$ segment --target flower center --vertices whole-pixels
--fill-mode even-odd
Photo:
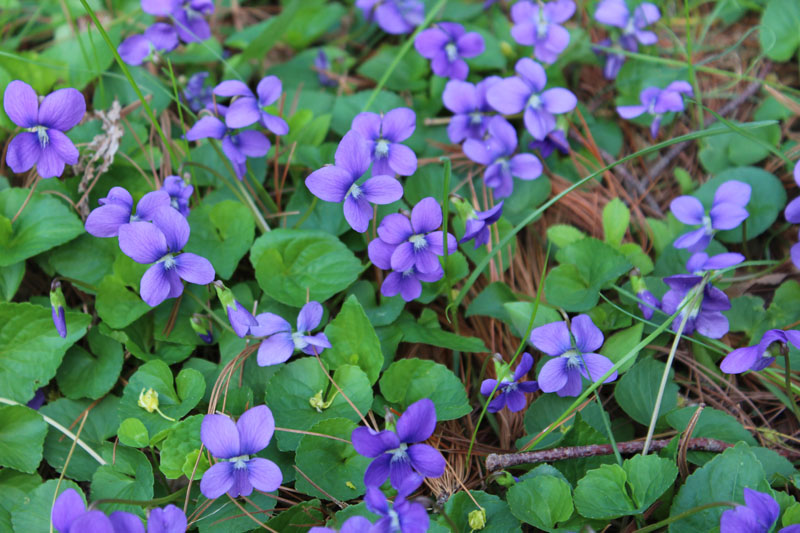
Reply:
[[[405,271],[403,271],[401,275],[402,275],[403,279],[405,279],[413,276],[414,274],[414,268],[412,265],[412,267]]]
[[[707,236],[708,235],[712,235],[713,231],[711,217],[708,215],[704,215],[702,219],[701,224]]]
[[[362,193],[360,186],[355,183],[353,183],[347,193],[346,196],[351,196],[352,198],[357,200],[361,195]]]
[[[424,234],[415,234],[408,239],[413,245],[415,252],[427,248],[428,244]]]
[[[175,259],[172,253],[168,253],[157,262],[162,262],[165,270],[170,270],[176,267],[176,263]]]
[[[180,206],[179,205],[178,200],[176,197],[172,197],[170,201],[170,206],[177,210],[180,210]]]
[[[561,357],[567,357],[567,368],[572,369],[581,366],[581,354],[578,350],[573,349],[563,353]]]
[[[376,142],[375,149],[375,157],[379,159],[382,158],[387,157],[389,152],[389,142],[386,140],[381,138]]]
[[[405,443],[401,443],[398,448],[385,452],[392,455],[391,462],[407,460],[408,456],[407,451],[408,445]]]
[[[398,533],[402,532],[400,523],[399,516],[394,509],[390,509],[388,515],[390,519],[390,529],[392,533]]]
[[[528,102],[528,106],[535,110],[536,110],[540,109],[542,105],[542,101],[540,95],[535,93],[529,97]]]
[[[299,331],[292,333],[292,340],[296,349],[301,350],[306,347],[310,344],[304,339],[304,333]]]
[[[457,60],[459,56],[458,55],[458,51],[457,47],[454,43],[450,42],[444,48],[447,58],[449,62],[453,62]]]
[[[470,113],[469,116],[469,121],[471,125],[476,126],[480,125],[483,121],[483,117],[482,113],[475,111],[477,112]]]
[[[246,464],[249,459],[249,455],[241,455],[228,459],[228,461],[234,463],[234,469],[242,469],[246,468]]]
[[[47,132],[47,127],[39,125],[31,128],[28,131],[36,133],[40,145],[42,149],[46,148],[49,144],[49,136]]]
[[[629,17],[629,18],[626,25],[623,30],[623,34],[627,35],[634,34],[636,30],[634,17]]]

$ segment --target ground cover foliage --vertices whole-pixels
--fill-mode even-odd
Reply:
[[[0,530],[27,532],[475,532],[552,531],[800,532],[799,413],[800,325],[798,151],[800,6],[795,0],[550,0],[372,0],[259,2],[238,0],[0,0],[3,159],[0,165],[0,493]]]

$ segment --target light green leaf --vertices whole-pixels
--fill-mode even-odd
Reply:
[[[589,470],[576,486],[574,495],[576,508],[581,515],[588,518],[603,519],[611,519],[636,513],[636,508],[626,491],[626,474],[622,467],[616,464],[605,464],[596,469]]]
[[[36,411],[25,406],[8,405],[0,407],[0,466],[12,468],[27,473],[34,473],[42,459],[43,444],[47,431],[47,425]]]
[[[399,404],[403,410],[416,401],[426,397],[435,402],[437,421],[456,419],[470,412],[471,408],[462,383],[448,368],[432,361],[412,358],[395,361],[383,374],[379,382],[381,392],[387,401]]]
[[[358,365],[368,376],[372,385],[377,381],[383,362],[380,342],[361,305],[353,294],[345,302],[336,318],[325,328],[325,333],[333,347],[324,350],[321,355],[322,359],[330,369],[334,370],[345,364]]]
[[[615,388],[615,399],[622,409],[633,419],[643,425],[648,425],[655,407],[656,396],[664,370],[665,364],[655,359],[648,357],[640,361],[621,377]],[[659,412],[659,418],[676,407],[679,388],[672,379],[674,372],[671,368],[669,377]]]
[[[527,479],[514,485],[509,489],[507,499],[512,514],[523,522],[544,529],[554,528],[558,522],[562,522],[569,519],[573,511],[573,501],[569,485],[560,478],[545,475]]]
[[[218,278],[226,279],[230,278],[239,263],[240,259],[246,254],[253,241],[255,229],[254,221],[251,213],[243,204],[231,200],[227,200],[216,204],[204,204],[192,210],[187,219],[191,227],[191,234],[184,251],[194,253],[205,257],[212,263]]]
[[[616,248],[620,246],[630,223],[630,211],[619,198],[614,198],[604,207],[602,215],[605,240],[606,243]]]

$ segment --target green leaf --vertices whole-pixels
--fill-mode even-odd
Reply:
[[[571,398],[561,397],[554,394],[544,394],[535,399],[525,412],[524,424],[527,435],[518,441],[518,446],[524,445],[553,422],[568,409],[572,402]],[[552,432],[531,449],[535,450],[549,448],[561,441],[574,423],[574,419],[568,419],[560,428]]]
[[[547,238],[549,240],[559,248],[563,248],[569,245],[584,239],[588,236],[580,230],[572,226],[563,224],[556,224],[549,226],[546,232]]]
[[[554,528],[557,523],[569,519],[573,511],[573,502],[570,487],[567,483],[557,477],[544,475],[528,479],[512,486],[508,491],[507,500],[512,514],[523,522],[544,529]]]
[[[762,169],[754,167],[739,167],[727,169],[705,183],[698,189],[695,195],[707,210],[711,207],[714,195],[719,186],[728,181],[736,180],[749,184],[752,189],[751,199],[745,207],[750,215],[745,222],[748,241],[764,232],[776,221],[786,204],[787,195],[782,183],[772,174]],[[742,243],[742,226],[734,229],[716,233],[716,238],[725,243]]]
[[[626,491],[626,472],[618,464],[605,464],[596,469],[589,470],[576,486],[574,495],[576,508],[581,515],[588,518],[603,519],[611,519],[636,513],[636,506]]]
[[[0,266],[5,267],[41,253],[73,239],[84,232],[83,225],[77,215],[61,201],[51,195],[34,192],[29,201],[11,227],[11,234],[3,239],[3,230],[0,230]],[[24,202],[29,193],[28,189],[10,188],[0,191],[0,214],[10,220],[17,212]]]
[[[800,5],[793,0],[770,0],[762,15],[759,31],[759,40],[762,50],[770,59],[780,62],[789,61],[800,43],[800,34],[797,29],[800,25]]]
[[[198,414],[182,420],[170,430],[166,438],[160,445],[161,452],[159,468],[168,479],[177,479],[183,475],[183,466],[190,457],[194,455],[192,452],[199,450],[201,446],[200,432],[203,416]]]
[[[151,307],[141,299],[138,293],[138,284],[134,287],[126,284],[117,275],[106,275],[98,287],[98,292],[95,303],[95,308],[100,318],[110,327],[114,329],[124,328],[132,323],[149,311]]]
[[[184,251],[198,254],[208,259],[212,264],[216,272],[217,277],[225,280],[229,279],[235,270],[240,260],[247,252],[253,242],[255,227],[254,221],[249,209],[242,204],[231,200],[227,200],[211,205],[206,203],[197,208],[193,209],[187,219],[191,227],[191,234]]]
[[[25,262],[22,261],[0,268],[0,301],[11,301],[16,293],[20,285],[25,273]]]
[[[35,488],[22,502],[13,509],[11,518],[13,526],[13,531],[22,532],[49,532],[51,524],[50,520],[52,506],[55,499],[57,485],[59,495],[69,489],[76,490],[85,502],[81,488],[74,482],[68,479],[59,480],[51,479]]]
[[[73,240],[52,250],[47,253],[47,262],[58,274],[70,278],[75,279],[96,287],[111,270],[116,258],[121,254],[117,239],[101,239],[85,233]],[[80,288],[93,294],[95,293],[82,286]]]
[[[381,377],[379,384],[381,392],[386,400],[400,405],[403,411],[412,403],[423,398],[429,398],[434,402],[436,409],[437,421],[456,419],[470,412],[471,408],[463,385],[459,379],[445,366],[432,361],[413,358],[398,360],[391,364]]]
[[[746,487],[763,492],[770,492],[761,464],[745,443],[739,443],[715,457],[688,477],[674,498],[670,511],[671,517],[708,503],[723,501],[743,503],[743,489]],[[726,507],[715,507],[690,515],[671,524],[669,528],[670,533],[694,533],[700,531],[711,531],[720,524],[720,517]]]
[[[42,459],[43,445],[47,430],[47,425],[36,411],[24,406],[9,405],[0,407],[0,466],[12,468],[27,473],[34,473]]]
[[[66,354],[57,374],[57,379],[60,390],[71,399],[85,398],[97,399],[109,392],[116,382],[121,372],[123,360],[123,352],[121,344],[112,339],[101,334],[98,328],[93,328],[88,335],[89,345],[94,356],[79,346],[72,346]]]
[[[609,358],[612,362],[616,363],[626,355],[641,341],[644,324],[640,322],[631,327],[617,332],[608,338],[605,342],[601,351],[603,355]],[[636,361],[637,356],[635,355],[617,370],[621,374],[631,368]]]
[[[656,393],[659,388],[665,366],[665,364],[655,359],[648,357],[640,361],[621,377],[615,388],[614,396],[617,402],[626,414],[641,424],[648,425],[655,407]],[[659,418],[676,407],[677,403],[679,388],[672,379],[675,370],[671,369],[659,412]]]
[[[630,211],[619,198],[614,198],[604,207],[602,215],[605,240],[606,243],[616,248],[620,246],[630,223]]]
[[[404,313],[398,321],[398,327],[403,331],[403,342],[419,344],[424,344],[457,351],[473,353],[484,353],[488,351],[482,340],[474,337],[468,337],[443,330],[438,320],[438,316],[431,308],[425,308],[418,322],[408,312]]]
[[[509,512],[509,505],[498,496],[481,491],[474,490],[468,495],[465,491],[460,491],[447,500],[445,507],[445,512],[455,525],[457,533],[471,533],[475,531],[469,526],[469,514],[477,509],[473,499],[486,511],[486,526],[479,531],[483,533],[521,533],[521,528],[519,520]],[[442,517],[437,522],[447,528],[447,521]]]
[[[0,389],[6,397],[21,403],[26,403],[33,398],[36,390],[49,382],[55,374],[64,354],[68,348],[84,335],[91,320],[89,315],[70,312],[66,312],[67,337],[62,339],[54,328],[50,309],[29,303],[0,303]]]
[[[121,443],[127,446],[138,448],[148,447],[150,440],[148,430],[138,418],[127,418],[121,423],[117,434]],[[163,462],[163,453],[162,460]]]
[[[504,307],[510,316],[510,323],[513,327],[517,336],[521,338],[526,334],[535,305],[533,302],[512,302],[504,304]],[[555,309],[540,303],[537,309],[533,324],[534,328],[548,323],[563,320]]]
[[[337,437],[347,442],[343,442],[313,435],[303,435],[297,448],[295,461],[298,469],[315,482],[322,491],[314,487],[302,476],[298,476],[295,483],[295,488],[307,495],[329,500],[329,496],[344,501],[359,497],[365,493],[366,489],[363,482],[364,472],[372,460],[358,454],[350,442],[351,433],[359,425],[349,419],[333,418],[316,423],[310,430],[315,433]]]
[[[333,347],[324,350],[321,355],[322,359],[331,370],[335,370],[343,365],[357,365],[366,373],[372,385],[377,381],[383,362],[380,342],[373,327],[356,297],[352,294],[345,302],[336,318],[325,328],[325,333]]]
[[[416,91],[426,88],[428,83],[428,61],[417,53],[406,53],[389,77],[385,85],[385,89],[401,91]],[[399,47],[389,46],[383,46],[357,69],[357,73],[378,82],[384,73],[395,59],[397,55]]]
[[[469,317],[474,315],[487,316],[501,320],[507,323],[511,323],[511,317],[504,305],[508,303],[516,302],[519,300],[508,285],[502,282],[498,281],[492,283],[485,288],[477,297],[472,300],[466,310],[465,317]]]
[[[729,414],[709,407],[705,407],[698,418],[692,433],[693,438],[708,437],[731,443],[743,441],[752,446],[756,446],[756,441],[750,432],[742,426],[736,418]],[[666,419],[672,428],[680,432],[684,431],[697,408],[690,406],[668,413]]]
[[[637,513],[642,513],[648,508],[665,492],[671,487],[678,475],[678,469],[673,461],[656,455],[636,455],[622,463],[627,477],[627,481],[633,501],[637,508]]]
[[[0,491],[2,491],[3,498],[0,502],[0,530],[7,531],[13,531],[11,519],[11,513],[13,509],[24,504],[29,497],[29,494],[42,484],[42,478],[38,474],[25,474],[9,468],[5,468],[0,471]]]
[[[400,315],[405,305],[405,303],[399,295],[391,297],[380,296],[380,305],[378,305],[376,299],[378,291],[375,290],[375,285],[365,280],[359,280],[350,287],[347,292],[348,296],[352,294],[357,298],[371,324],[375,327],[387,326],[393,323]]]
[[[320,421],[335,418],[344,418],[354,421],[361,420],[342,394],[337,392],[323,372],[316,358],[302,358],[284,365],[269,381],[266,391],[266,403],[272,410],[277,426],[298,430],[307,431]],[[361,368],[351,365],[341,365],[332,376],[334,380],[363,415],[370,409],[373,400],[371,382]],[[295,451],[303,435],[295,433],[276,431],[278,448],[283,451]],[[322,390],[322,401],[333,399],[330,406],[319,412],[308,402]]]
[[[309,299],[323,302],[338,292],[342,291],[355,281],[364,267],[350,250],[334,236],[321,231],[276,229],[263,235],[256,240],[251,250],[250,259],[256,270],[256,277],[261,288],[271,297],[282,303],[296,307],[300,307],[305,304],[307,295]]]
[[[139,394],[152,388],[158,395],[158,406],[162,413],[176,420],[186,415],[203,397],[205,390],[205,381],[201,373],[196,370],[188,368],[181,370],[173,384],[173,375],[168,365],[161,360],[153,360],[142,364],[131,377],[125,388],[119,406],[119,418],[124,419],[132,417],[141,420],[147,429],[150,436],[154,438],[162,431],[176,423],[166,419],[156,412],[150,413],[138,405]]]
[[[135,449],[124,447],[117,447],[113,455],[109,453],[105,453],[108,464],[99,467],[92,478],[91,487],[91,500],[109,499],[148,500],[153,498],[153,486],[154,478],[151,464],[143,453]],[[107,503],[99,505],[100,509],[107,513],[117,510],[131,512],[143,517],[142,507],[115,503]]]
[[[297,504],[286,510],[281,512],[266,523],[270,528],[276,531],[291,533],[303,533],[308,531],[308,524],[320,524],[324,522],[325,518],[321,511],[321,505],[319,500],[313,500],[304,502]],[[350,504],[347,509],[356,507]],[[231,533],[227,531],[224,533]]]

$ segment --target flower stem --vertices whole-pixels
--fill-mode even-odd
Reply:
[[[22,212],[29,202],[40,180],[39,176],[37,175],[29,191],[28,195],[14,216],[11,220],[10,224],[13,225],[13,224]]]
[[[800,422],[800,410],[795,400],[792,388],[790,358],[788,346],[783,351],[784,358],[785,386],[787,400],[789,403],[797,420]]]
[[[692,508],[684,512],[643,528],[637,530],[633,533],[647,533],[658,530],[663,527],[697,513],[716,507],[735,507],[738,505],[733,502],[714,502]]]

